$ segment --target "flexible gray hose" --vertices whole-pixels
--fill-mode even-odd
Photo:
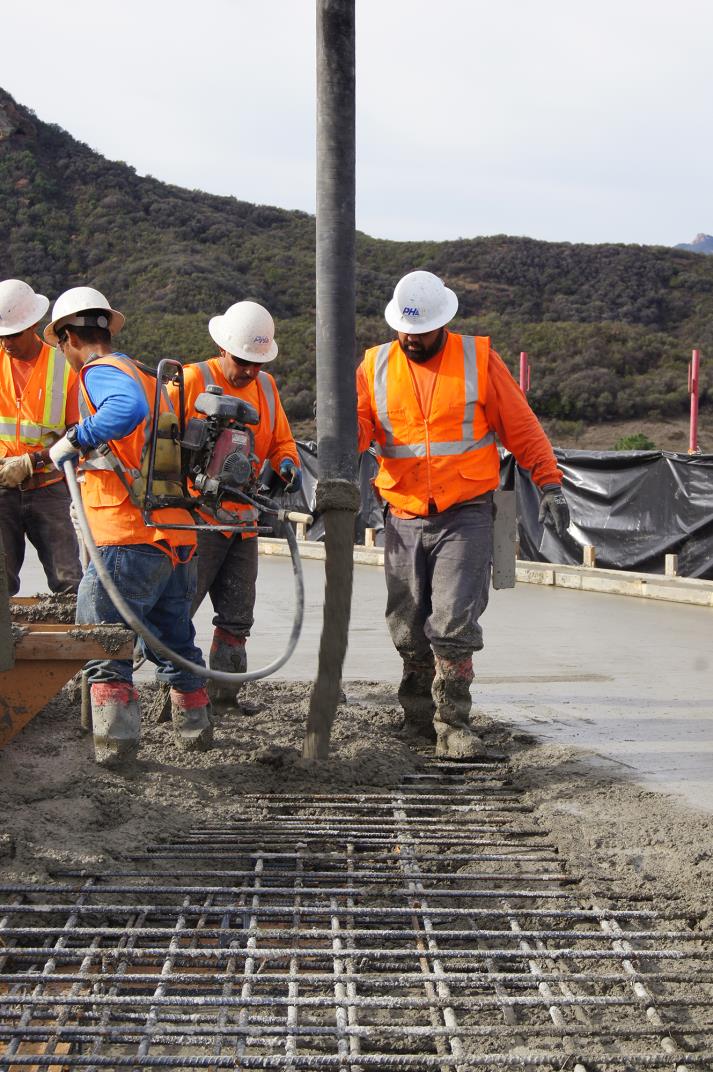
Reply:
[[[64,464],[63,469],[77,514],[84,542],[99,579],[127,626],[143,639],[153,652],[167,657],[176,665],[200,677],[231,685],[267,677],[284,665],[293,653],[300,635],[304,616],[304,586],[302,568],[295,534],[289,524],[284,526],[291,555],[295,582],[295,610],[291,633],[285,650],[281,656],[266,666],[256,670],[243,673],[230,673],[211,669],[192,662],[174,652],[148,629],[133,612],[118,590],[105,566],[94,540],[84,512],[80,491],[72,462],[68,460]]]

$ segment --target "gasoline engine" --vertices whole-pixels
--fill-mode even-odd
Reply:
[[[257,522],[223,509],[223,501],[244,503],[269,515],[288,516],[270,499],[264,498],[260,493],[252,427],[259,423],[259,415],[254,406],[242,399],[225,394],[220,386],[211,383],[196,399],[193,407],[204,417],[194,417],[184,423],[183,381],[182,368],[177,362],[166,360],[160,362],[156,375],[160,385],[168,373],[179,389],[179,413],[160,411],[160,390],[156,396],[156,404],[142,468],[140,494],[145,523],[156,525],[152,517],[155,510],[168,506],[183,506],[195,514],[199,511],[210,514],[225,531],[260,532]],[[194,526],[160,526],[205,528],[198,515]],[[304,516],[292,514],[291,520],[305,520]]]

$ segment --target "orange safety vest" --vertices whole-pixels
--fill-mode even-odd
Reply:
[[[264,442],[266,456],[276,428],[276,398],[277,390],[272,376],[261,370],[254,381],[256,391],[251,391],[250,386],[240,389],[230,387],[226,392],[257,405],[260,420],[258,426],[249,426],[255,437],[257,457],[261,460],[258,445]],[[190,382],[194,369],[200,375],[203,384],[202,391],[216,382],[210,361],[196,362],[184,370],[184,377]],[[225,501],[222,507],[228,511],[239,514],[241,522],[257,523],[258,511],[249,505],[232,501]],[[186,407],[186,421],[192,417],[201,417],[189,402]],[[199,511],[202,518],[209,523],[215,525],[220,524],[213,516],[203,511]],[[168,389],[175,404],[178,398],[177,389]],[[223,529],[223,534],[227,539],[234,534]]]
[[[187,509],[173,507],[152,511],[151,517],[159,527],[144,524],[142,509],[131,500],[131,487],[140,476],[141,465],[147,450],[157,382],[148,375],[140,371],[130,358],[115,354],[92,360],[83,366],[80,375],[80,413],[82,418],[97,413],[85,386],[85,375],[90,368],[98,366],[112,366],[131,376],[142,387],[149,407],[149,416],[124,438],[88,452],[82,458],[80,468],[83,472],[82,499],[94,540],[99,546],[165,543],[170,547],[193,546],[197,543],[195,531],[160,527],[160,523],[192,526],[194,522]],[[171,408],[167,395],[162,391],[161,413]]]
[[[64,433],[66,426],[66,402],[72,371],[59,349],[43,343],[21,396],[17,397],[10,356],[0,346],[0,456],[7,457],[36,452],[53,445]],[[34,473],[22,486],[24,490],[60,481],[64,477],[53,468],[45,472]]]
[[[430,502],[439,511],[495,489],[499,482],[499,459],[494,436],[487,422],[485,411],[490,343],[489,337],[463,336],[449,332],[442,355],[429,415],[423,415],[408,362],[397,340],[366,350],[363,365],[369,390],[376,434],[375,449],[380,463],[375,485],[384,499],[398,509],[419,516],[428,515]]]

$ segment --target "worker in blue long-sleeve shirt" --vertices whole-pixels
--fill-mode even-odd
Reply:
[[[50,449],[50,457],[57,468],[81,454],[83,507],[96,545],[107,569],[136,616],[176,654],[203,667],[189,612],[196,589],[195,531],[161,527],[165,525],[193,525],[191,515],[181,507],[153,511],[154,526],[144,523],[142,504],[134,485],[141,474],[157,383],[129,358],[113,348],[112,338],[124,325],[124,317],[94,288],[77,287],[59,296],[44,336],[50,344],[60,346],[69,364],[80,373],[80,421]],[[102,660],[88,663],[96,759],[104,765],[115,765],[135,756],[139,745],[140,713],[131,660]],[[171,686],[172,721],[178,746],[188,749],[206,749],[212,742],[210,704],[203,679],[145,648],[146,654],[159,668],[157,678]],[[77,623],[118,622],[122,620],[90,564],[78,589]]]

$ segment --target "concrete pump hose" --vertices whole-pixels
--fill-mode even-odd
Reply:
[[[256,670],[243,673],[231,673],[214,670],[192,662],[174,652],[148,629],[137,617],[121,595],[105,566],[94,540],[83,509],[81,494],[72,462],[67,460],[63,467],[85,545],[100,581],[126,625],[142,638],[152,651],[169,659],[176,665],[200,677],[231,685],[267,677],[284,665],[293,653],[300,635],[304,616],[304,585],[302,569],[296,537],[290,525],[285,525],[285,532],[291,555],[295,585],[295,609],[290,637],[282,655],[266,666]]]

